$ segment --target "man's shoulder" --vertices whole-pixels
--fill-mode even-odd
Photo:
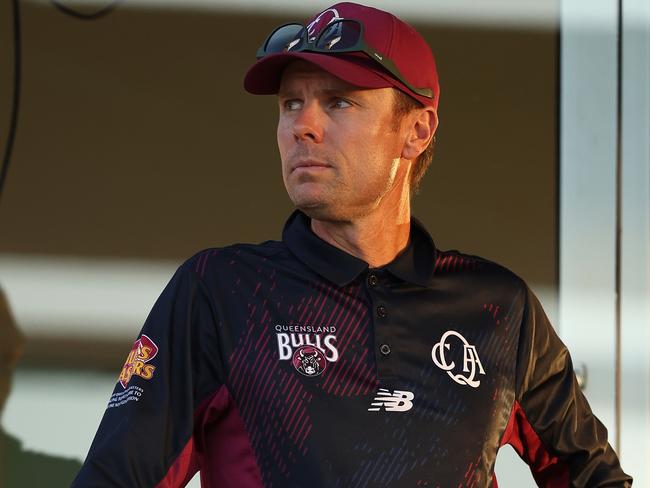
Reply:
[[[207,269],[217,266],[262,262],[286,251],[286,246],[282,241],[268,240],[258,243],[236,243],[224,246],[208,248],[199,251],[187,259],[181,264],[180,269],[195,272],[202,276]]]
[[[449,250],[438,250],[436,258],[435,269],[435,274],[442,275],[448,274],[457,276],[462,279],[475,281],[477,284],[490,285],[500,284],[509,286],[518,291],[524,291],[527,286],[525,282],[520,276],[510,269],[503,265],[489,259],[480,256],[464,253],[454,249]]]

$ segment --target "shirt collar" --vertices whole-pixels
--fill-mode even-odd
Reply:
[[[341,287],[347,285],[368,269],[368,263],[324,241],[312,231],[310,218],[297,209],[288,219],[282,233],[283,240],[293,254],[301,261],[323,277]],[[395,276],[405,281],[422,286],[428,286],[433,278],[435,262],[437,252],[433,240],[421,223],[414,218],[411,218],[410,237],[406,248],[396,256],[394,260],[382,267]]]

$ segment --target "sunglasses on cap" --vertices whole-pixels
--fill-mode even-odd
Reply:
[[[406,81],[392,61],[370,46],[365,42],[363,34],[364,30],[363,26],[360,22],[350,19],[340,19],[330,23],[317,37],[309,37],[308,29],[300,23],[291,23],[280,26],[271,33],[257,52],[257,60],[271,54],[294,52],[335,53],[363,52],[380,65],[413,92],[424,97],[433,98],[433,90],[426,88],[416,88]]]

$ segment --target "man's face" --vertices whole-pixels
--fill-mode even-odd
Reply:
[[[289,196],[295,205],[313,218],[321,220],[349,221],[356,217],[367,215],[380,207],[388,195],[398,187],[402,192],[408,179],[408,163],[400,159],[406,134],[405,129],[396,123],[393,113],[394,97],[392,88],[361,90],[304,61],[295,61],[284,72],[278,96],[279,103],[278,144],[282,162],[283,179]]]

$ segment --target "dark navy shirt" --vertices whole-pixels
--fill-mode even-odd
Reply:
[[[495,487],[494,466],[499,447],[509,442],[528,464],[541,487],[622,487],[630,484],[607,440],[606,430],[592,414],[576,382],[567,350],[556,336],[539,303],[523,281],[506,269],[486,260],[452,251],[438,251],[425,229],[413,218],[408,245],[392,262],[377,269],[318,238],[311,230],[309,218],[297,210],[287,221],[282,240],[205,250],[183,263],[158,299],[125,363],[103,419],[75,487],[182,487],[200,468],[203,487],[254,488]]]

